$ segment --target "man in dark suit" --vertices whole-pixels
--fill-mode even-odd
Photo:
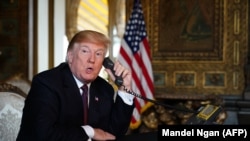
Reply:
[[[127,132],[134,107],[134,103],[133,102],[134,96],[127,93],[124,89],[124,87],[130,90],[131,84],[131,72],[125,68],[118,62],[114,62],[114,67],[115,75],[123,77],[123,86],[119,87],[117,94],[109,83],[98,75],[102,67],[102,65],[110,43],[109,39],[104,35],[98,32],[89,30],[85,30],[79,32],[73,37],[68,46],[66,62],[62,63],[58,66],[52,69],[40,73],[33,77],[31,88],[28,94],[23,111],[23,115],[19,133],[16,141],[73,141],[96,140],[113,140],[123,135]],[[86,83],[88,87],[88,102],[87,119],[87,123],[84,123],[84,108],[81,96],[82,91],[81,86]],[[105,69],[114,82],[115,77],[109,69]]]

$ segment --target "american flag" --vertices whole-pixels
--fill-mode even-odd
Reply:
[[[154,92],[153,77],[151,62],[150,49],[149,45],[148,40],[144,18],[141,4],[139,0],[135,0],[133,10],[129,20],[126,26],[124,35],[121,44],[120,52],[118,56],[118,60],[126,67],[131,69],[132,75],[132,90],[136,93],[140,95],[149,99],[154,99],[153,92]],[[146,109],[153,104],[149,102],[136,97],[135,102],[135,107],[131,121],[130,128],[134,129],[138,127],[141,123],[141,117],[142,112],[146,110]]]

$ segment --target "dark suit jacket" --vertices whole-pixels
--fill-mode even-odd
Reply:
[[[47,71],[45,71],[35,76],[32,81],[32,85],[29,93],[26,99],[23,111],[23,115],[19,133],[18,136],[17,141],[41,141],[39,140],[48,141],[80,141],[87,140],[88,136],[82,128],[83,122],[83,105],[80,93],[76,83],[67,63],[62,63],[57,67]],[[134,105],[130,106],[124,103],[118,95],[114,103],[114,89],[109,83],[100,77],[97,77],[97,79],[91,83],[90,89],[90,100],[88,114],[88,125],[89,125],[95,128],[100,128],[113,134],[118,137],[126,133],[129,125]]]

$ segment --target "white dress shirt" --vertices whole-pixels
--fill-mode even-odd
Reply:
[[[118,94],[126,104],[131,105],[133,104],[133,100],[135,96],[127,93],[127,92],[122,91],[118,90],[117,94],[118,92]],[[94,135],[94,130],[91,126],[87,125],[83,125],[82,127],[85,131],[86,133],[89,137],[88,141],[91,141],[91,137],[92,139]],[[82,90],[81,88],[83,85],[84,84],[80,81],[73,75],[76,82],[78,86],[80,93],[81,94],[82,94]],[[89,84],[91,83],[87,84],[88,88],[89,88],[91,84]],[[89,96],[88,97],[88,104],[89,102]],[[89,95],[89,91],[88,90],[88,95]]]

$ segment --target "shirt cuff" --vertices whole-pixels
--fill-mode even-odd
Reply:
[[[88,138],[93,138],[94,136],[94,130],[91,126],[87,125],[85,125],[81,127],[85,130],[86,134],[90,137]]]
[[[123,102],[127,104],[128,105],[132,105],[133,104],[133,100],[135,96],[126,92],[118,90],[118,95],[122,98]]]

